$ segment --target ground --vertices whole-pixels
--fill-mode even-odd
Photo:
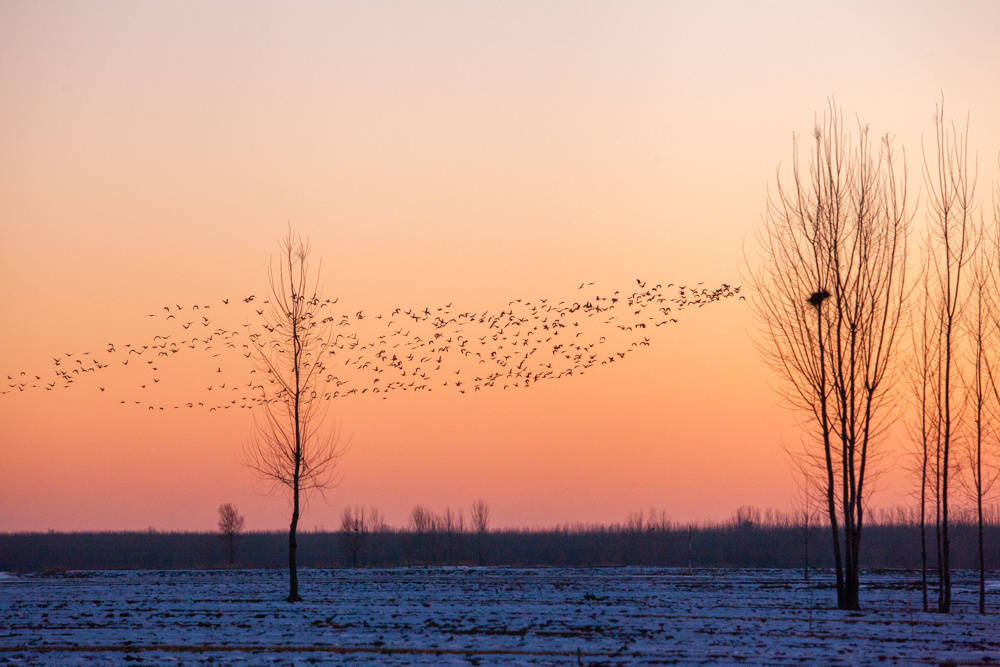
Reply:
[[[561,569],[453,568],[405,568],[377,570],[302,570],[300,576],[303,604],[282,602],[287,574],[281,570],[95,571],[0,576],[0,662],[77,664],[106,663],[157,664],[211,662],[218,664],[400,663],[445,664],[643,664],[666,663],[851,664],[883,662],[1000,664],[1000,579],[993,573],[988,594],[989,616],[976,615],[974,573],[957,572],[954,585],[955,614],[922,613],[917,574],[910,572],[864,573],[861,612],[836,611],[830,573],[815,573],[805,582],[801,572],[788,570],[683,570],[636,568]]]

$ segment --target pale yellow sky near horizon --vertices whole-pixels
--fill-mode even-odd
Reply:
[[[806,134],[829,98],[905,148],[913,194],[921,190],[920,146],[941,95],[954,118],[970,118],[971,149],[978,155],[981,199],[988,206],[1000,142],[1000,3],[607,2],[476,3],[6,2],[0,6],[0,275],[4,288],[0,327],[0,374],[51,367],[52,355],[152,334],[144,315],[165,303],[211,302],[264,289],[266,263],[289,222],[309,240],[322,265],[326,294],[371,310],[455,300],[471,309],[497,308],[518,296],[563,298],[585,280],[615,289],[635,280],[740,283],[778,166],[789,166],[793,133]],[[498,526],[622,520],[629,511],[656,507],[679,520],[721,519],[743,504],[789,508],[795,491],[783,447],[801,438],[750,338],[755,328],[744,302],[734,301],[687,313],[625,365],[520,392],[345,402],[335,416],[352,439],[338,488],[312,501],[302,525],[336,527],[344,504],[377,505],[399,526],[414,504],[467,509],[477,496],[489,500]],[[0,530],[211,529],[220,502],[238,504],[252,529],[279,528],[287,522],[285,501],[268,495],[236,458],[249,429],[246,413],[147,415],[83,385],[63,393],[29,392],[0,395]],[[906,502],[905,477],[888,472],[874,504]]]

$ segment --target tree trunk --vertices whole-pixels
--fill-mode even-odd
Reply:
[[[943,583],[942,556],[943,551],[942,534],[941,501],[940,452],[936,451],[937,470],[935,476],[935,530],[936,552],[937,560],[936,565],[938,577],[938,606],[939,610],[942,603]],[[937,448],[940,449],[940,443]]]
[[[927,566],[926,515],[925,517],[926,494],[927,456],[926,445],[924,442],[924,452],[921,473],[921,481],[920,504],[919,521],[921,552],[921,581],[923,612],[929,611],[928,602]]]
[[[949,514],[949,477],[951,433],[951,394],[952,332],[954,312],[951,294],[950,261],[949,262],[947,307],[947,318],[945,334],[944,396],[944,432],[941,474],[942,497],[941,555],[940,559],[941,577],[939,596],[939,612],[950,613],[951,593]],[[950,247],[946,238],[945,243],[945,252],[950,253]],[[958,293],[956,288],[956,300]]]
[[[854,560],[854,545],[855,533],[853,521],[845,520],[844,539],[845,564],[844,587],[844,605],[842,608],[846,610],[853,610],[856,606],[856,593],[855,586],[857,565]]]
[[[983,511],[982,502],[982,471],[980,467],[978,481],[979,487],[977,491],[977,510],[978,554],[979,576],[979,599],[978,608],[979,614],[985,614],[985,576],[984,543]],[[981,466],[981,460],[976,463]]]
[[[828,420],[826,386],[826,358],[822,332],[822,324],[821,305],[817,305],[817,332],[819,355],[821,366],[821,387],[820,396],[821,426],[827,475],[827,502],[829,519],[832,535],[838,608],[844,609],[844,569],[842,557],[834,491],[835,485],[832,457],[830,433],[830,428]]]
[[[946,433],[943,457],[942,486],[941,554],[940,559],[941,579],[939,595],[939,612],[944,613],[950,613],[951,591],[950,550],[948,491],[949,441]],[[946,432],[948,427],[946,422]]]
[[[692,565],[693,556],[692,537],[692,528],[689,524],[688,530],[687,541],[688,552],[687,565],[688,574],[693,574]]]
[[[860,510],[858,510],[859,514],[856,521],[852,527],[852,531],[850,548],[852,552],[851,559],[851,568],[847,582],[847,589],[845,599],[845,608],[849,610],[856,611],[860,609],[860,548],[861,534],[862,530],[860,516]]]
[[[300,376],[302,351],[298,331],[298,319],[293,317],[292,326],[294,375],[295,379],[294,408],[293,412],[295,433],[295,443],[293,480],[293,511],[289,534],[289,591],[288,602],[297,602],[302,600],[298,592],[296,553],[297,548],[296,533],[300,510],[300,485],[302,462],[301,424],[300,403],[301,381]]]
[[[297,602],[302,600],[298,591],[297,566],[296,560],[297,548],[296,533],[299,516],[299,497],[297,483],[294,490],[293,511],[289,532],[289,596],[285,599],[289,602]]]
[[[804,542],[804,558],[803,571],[804,579],[807,583],[809,580],[809,531],[810,527],[809,522],[808,508],[805,517]]]

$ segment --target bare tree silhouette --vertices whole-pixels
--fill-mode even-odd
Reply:
[[[477,533],[477,543],[478,561],[480,566],[485,565],[485,542],[489,524],[490,516],[490,508],[486,501],[482,499],[478,499],[472,503],[471,517],[472,523]]]
[[[260,387],[267,394],[253,414],[253,433],[245,448],[245,463],[263,478],[290,490],[292,511],[289,529],[288,559],[289,567],[289,602],[299,601],[296,555],[297,548],[296,533],[303,502],[311,490],[323,491],[335,483],[334,472],[344,450],[338,429],[324,426],[328,401],[322,400],[325,384],[323,359],[331,350],[331,330],[318,315],[318,307],[323,301],[318,293],[319,271],[312,277],[309,268],[309,246],[290,230],[280,245],[281,255],[277,263],[271,261],[268,274],[271,294],[262,331],[251,333],[252,348],[270,387]]]
[[[989,280],[991,276],[991,259],[985,250],[985,244],[981,243],[974,259],[972,281],[971,308],[968,324],[968,332],[971,345],[971,370],[966,380],[968,387],[965,393],[972,409],[971,437],[966,438],[966,454],[968,474],[966,478],[969,493],[975,506],[977,530],[977,562],[979,573],[978,612],[985,615],[985,565],[983,519],[983,500],[997,478],[984,459],[984,445],[996,431],[995,410],[988,404],[990,385],[996,390],[996,385],[992,381],[990,353],[992,333],[988,320],[990,313]]]
[[[341,518],[341,527],[347,547],[351,557],[351,565],[353,569],[358,566],[360,553],[366,537],[370,529],[370,517],[364,507],[358,506],[353,507],[349,506],[344,508]]]
[[[412,508],[410,517],[410,521],[413,531],[419,534],[424,534],[432,532],[436,530],[440,524],[440,520],[433,511],[419,504]]]
[[[814,467],[811,465],[813,457],[805,457],[788,451],[793,467],[793,473],[796,485],[796,492],[794,497],[795,509],[793,514],[796,519],[801,518],[803,533],[803,579],[808,582],[810,570],[810,531],[817,518],[816,511],[813,503],[815,494],[813,488],[815,481]]]
[[[938,610],[948,614],[951,606],[950,519],[952,478],[956,461],[953,455],[953,442],[957,430],[959,405],[954,400],[961,387],[954,380],[960,335],[959,323],[969,292],[965,273],[974,255],[976,242],[973,215],[976,180],[975,170],[970,168],[967,148],[968,122],[963,128],[945,122],[943,101],[935,112],[935,143],[932,154],[924,153],[924,177],[928,194],[929,222],[926,269],[930,274],[928,295],[940,320],[940,333],[933,341],[939,346],[935,353],[938,364],[934,392],[939,398],[939,412],[935,443],[935,486],[939,503],[936,525],[939,577]]]
[[[1000,331],[1000,305],[997,301],[996,292],[1000,278],[1000,185],[995,183],[991,226],[981,219],[981,224],[975,226],[977,248],[972,261],[972,285],[970,297],[971,310],[967,322],[968,337],[972,345],[971,360],[972,366],[966,394],[973,408],[973,436],[966,439],[966,460],[968,475],[963,477],[975,508],[977,547],[977,563],[979,572],[978,593],[978,610],[981,615],[986,613],[985,513],[984,502],[992,493],[1000,474],[997,458],[998,426],[1000,419],[1000,374],[996,352],[996,338]]]
[[[375,533],[384,532],[390,529],[389,528],[384,513],[374,506],[368,508],[368,519],[369,531]]]
[[[465,529],[464,524],[464,518],[461,510],[454,513],[448,505],[440,519],[440,528],[444,532],[446,561],[452,564],[455,560],[455,544],[457,540],[457,535],[464,533]]]
[[[410,516],[410,526],[413,532],[413,551],[419,562],[429,562],[434,552],[433,545],[435,541],[433,533],[437,531],[441,523],[440,518],[431,510],[417,503],[412,509]]]
[[[806,415],[818,437],[806,445],[821,483],[833,540],[838,608],[859,609],[859,562],[869,468],[885,429],[896,415],[891,392],[896,342],[903,306],[906,238],[908,223],[905,170],[898,175],[891,139],[883,137],[877,150],[871,146],[868,128],[859,122],[857,137],[844,129],[840,111],[832,104],[814,128],[810,164],[803,168],[795,148],[791,181],[784,185],[779,174],[777,194],[769,200],[762,237],[763,263],[749,271],[755,291],[754,307],[765,339],[761,347],[767,361],[786,382],[786,398]]]
[[[919,504],[918,521],[920,535],[922,610],[929,611],[928,588],[927,513],[928,491],[932,491],[935,507],[940,507],[940,487],[930,479],[938,480],[933,455],[938,445],[940,432],[938,380],[941,325],[940,313],[931,298],[930,274],[925,263],[921,271],[921,277],[919,282],[920,314],[919,325],[912,331],[913,345],[913,358],[910,368],[912,389],[917,407],[915,424],[911,438],[916,447],[916,468],[919,478],[918,500]]]
[[[219,516],[218,527],[227,543],[228,564],[232,566],[235,562],[235,552],[236,540],[243,529],[245,524],[245,518],[240,514],[235,506],[229,503],[224,503],[218,509]]]
[[[985,572],[984,499],[991,494],[1000,474],[1000,461],[996,429],[1000,416],[1000,373],[997,368],[997,358],[983,351],[982,360],[994,402],[991,414],[990,433],[993,449],[989,464],[984,461],[983,438],[978,438],[972,463],[973,481],[977,518],[977,553],[979,569],[979,614],[985,614]],[[979,272],[981,276],[977,283],[979,299],[987,302],[987,315],[993,336],[1000,334],[1000,304],[997,300],[997,289],[1000,285],[1000,227],[1000,183],[994,183],[991,250],[979,253]],[[985,348],[980,337],[980,348]],[[981,315],[982,306],[976,310]],[[1000,166],[1000,155],[998,155],[998,166]]]

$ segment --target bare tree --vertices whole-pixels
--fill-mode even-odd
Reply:
[[[477,533],[477,541],[478,561],[480,566],[485,565],[485,542],[489,524],[490,516],[490,508],[486,501],[482,499],[478,499],[472,503],[471,517],[472,523]]]
[[[985,614],[985,564],[983,518],[983,500],[996,478],[984,464],[984,443],[997,432],[993,420],[995,409],[991,410],[988,404],[990,385],[999,397],[997,385],[993,382],[992,369],[996,364],[991,362],[989,356],[991,332],[989,323],[990,307],[989,281],[991,274],[991,259],[984,250],[986,244],[982,243],[973,263],[973,280],[969,326],[969,337],[972,344],[970,375],[966,395],[971,404],[972,416],[972,434],[967,440],[968,482],[969,491],[976,509],[978,567],[979,571],[979,586],[978,609],[980,614]]]
[[[790,525],[794,525],[798,517],[801,516],[803,531],[803,577],[805,581],[809,581],[810,561],[810,531],[816,517],[816,511],[813,504],[815,491],[814,492],[815,481],[810,458],[796,455],[788,451],[793,465],[793,473],[796,484],[795,503],[798,509],[793,513]]]
[[[473,524],[477,532],[485,533],[488,529],[490,518],[490,509],[488,504],[484,499],[479,499],[473,502],[471,514]]]
[[[645,517],[643,511],[638,511],[629,512],[626,516],[623,528],[624,532],[628,534],[637,534],[642,533],[646,525]]]
[[[844,130],[839,111],[832,105],[814,130],[810,164],[803,169],[794,150],[791,183],[783,184],[779,175],[777,194],[769,200],[762,237],[763,263],[749,274],[756,293],[755,308],[765,339],[761,348],[770,364],[786,381],[786,398],[804,413],[817,437],[806,446],[824,493],[834,552],[838,605],[842,609],[859,609],[859,562],[869,467],[888,426],[896,415],[892,394],[895,348],[903,307],[906,238],[908,223],[905,170],[898,174],[891,139],[883,137],[877,150],[872,148],[867,127],[859,123],[857,137]]]
[[[732,526],[736,528],[751,528],[761,523],[761,513],[759,509],[750,505],[741,505],[736,510],[730,521]]]
[[[943,101],[935,112],[935,146],[931,155],[924,151],[924,178],[928,194],[929,224],[927,269],[931,274],[932,286],[929,295],[940,315],[941,328],[936,355],[939,367],[935,391],[939,397],[939,436],[935,452],[936,465],[935,488],[939,490],[937,534],[939,581],[938,610],[944,613],[950,612],[951,600],[950,526],[951,479],[955,462],[953,455],[953,440],[956,435],[958,405],[954,399],[961,388],[953,382],[958,360],[959,326],[962,309],[968,299],[965,271],[975,252],[975,232],[973,222],[976,175],[975,170],[970,168],[968,154],[968,121],[964,127],[945,123]]]
[[[349,507],[349,506],[344,508],[341,519],[341,528],[351,557],[352,569],[358,566],[360,552],[364,541],[370,529],[370,516],[362,506]]]
[[[219,516],[218,527],[227,543],[228,564],[232,566],[235,562],[235,552],[236,540],[244,528],[245,518],[240,514],[235,506],[229,503],[226,503],[219,506],[218,510]]]
[[[417,533],[430,533],[437,529],[439,522],[438,518],[433,511],[423,506],[418,504],[411,511],[411,515],[410,519],[412,529]]]
[[[319,270],[314,276],[310,274],[308,245],[290,230],[280,245],[280,260],[269,265],[270,294],[263,332],[251,334],[252,347],[270,386],[260,385],[267,399],[254,411],[253,434],[245,449],[245,463],[263,478],[290,490],[292,511],[289,529],[289,602],[301,601],[298,589],[296,557],[297,547],[296,532],[303,505],[310,491],[322,491],[335,484],[334,471],[344,451],[337,429],[324,427],[327,403],[324,399],[324,359],[331,350],[332,334],[320,311],[324,303],[319,294]]]
[[[434,534],[440,529],[441,519],[430,509],[418,504],[413,507],[410,516],[410,525],[413,532],[413,539],[414,551],[421,562],[429,563],[434,557],[434,544],[437,540]]]
[[[456,535],[464,532],[464,518],[461,509],[454,513],[449,505],[441,517],[441,527],[445,534],[446,546],[446,558],[447,562],[455,562],[455,544],[457,540]]]
[[[371,506],[368,510],[368,520],[370,532],[376,533],[388,530],[388,525],[384,513],[374,506]]]
[[[978,609],[980,614],[986,614],[984,510],[984,501],[990,494],[1000,475],[1000,468],[985,449],[987,442],[996,447],[998,439],[997,419],[1000,408],[1000,371],[996,356],[989,353],[995,348],[995,338],[1000,332],[1000,305],[997,301],[996,290],[1000,283],[1000,212],[1000,184],[995,184],[993,196],[993,220],[989,236],[983,228],[980,237],[980,251],[975,254],[973,295],[974,315],[971,332],[974,343],[974,373],[973,396],[975,407],[975,438],[968,452],[970,486],[976,510],[977,536],[977,555],[979,574]],[[991,406],[986,405],[986,392],[993,399]]]
[[[912,438],[916,446],[916,467],[919,479],[918,499],[919,504],[918,523],[920,534],[922,607],[925,612],[929,610],[928,591],[927,504],[929,478],[938,479],[932,453],[936,454],[939,448],[940,433],[938,381],[941,322],[940,314],[936,309],[936,303],[930,297],[931,292],[930,275],[925,266],[921,272],[920,313],[919,327],[914,331],[914,358],[910,367],[912,378],[913,393],[917,404],[917,419]],[[933,485],[935,506],[939,507],[938,485]]]

